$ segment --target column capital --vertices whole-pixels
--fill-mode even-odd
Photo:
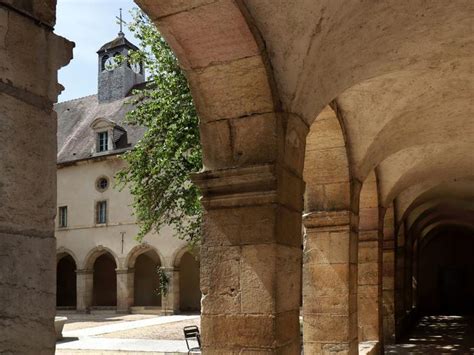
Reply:
[[[340,229],[340,227],[345,227],[349,228],[351,221],[352,212],[347,210],[342,210],[340,211],[322,211],[305,213],[303,216],[303,223],[305,228],[309,229],[313,228],[322,229],[328,228],[331,229],[335,228]]]
[[[304,191],[304,181],[298,176],[283,166],[278,164],[269,163],[260,165],[208,171],[197,173],[192,175],[193,182],[201,189],[203,196],[201,202],[206,209],[215,209],[231,207],[252,206],[270,204],[280,204],[291,206],[292,209],[301,211],[302,207],[302,201],[301,197]],[[288,193],[282,190],[282,186],[289,186],[291,191]],[[284,181],[281,184],[277,181]]]
[[[75,274],[82,275],[93,274],[93,270],[91,269],[78,269],[74,271],[77,273]]]
[[[116,274],[125,274],[132,273],[134,272],[134,268],[127,268],[123,269],[117,268],[116,270]]]
[[[277,178],[275,170],[275,165],[270,164],[239,168],[206,171],[192,175],[193,182],[200,188],[203,194],[202,203],[206,209],[210,209],[243,205],[262,204],[276,202],[277,198],[276,190],[277,186]]]

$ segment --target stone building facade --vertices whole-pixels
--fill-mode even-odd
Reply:
[[[145,81],[142,64],[134,67],[126,63],[118,66],[108,59],[118,54],[126,56],[128,50],[137,48],[120,33],[117,38],[101,47],[98,53],[98,94],[59,103],[54,107],[58,117],[57,208],[56,223],[57,257],[57,308],[84,312],[107,309],[119,312],[175,312],[198,311],[200,307],[199,276],[199,263],[188,250],[186,242],[175,237],[171,229],[164,227],[159,234],[151,231],[140,244],[135,239],[139,229],[132,210],[133,199],[129,189],[117,187],[115,175],[126,166],[121,154],[131,149],[144,133],[144,128],[124,124],[126,113],[132,109],[130,93],[138,86],[143,86]],[[159,280],[157,270],[161,266],[169,278],[169,290],[165,300],[158,294]]]
[[[468,277],[455,281],[450,298],[445,298],[448,277],[460,269],[469,273],[473,262],[462,251],[470,247],[467,236],[472,237],[474,192],[472,155],[474,131],[472,92],[472,77],[474,3],[470,0],[357,1],[191,0],[137,0],[171,45],[187,75],[201,121],[204,170],[193,178],[202,189],[205,212],[203,244],[201,248],[202,334],[204,354],[272,353],[277,354],[300,354],[302,345],[308,354],[356,354],[359,343],[369,339],[382,346],[398,340],[420,311],[453,307],[453,298],[466,307],[461,295]],[[0,1],[0,20],[2,71],[1,92],[2,130],[0,190],[0,249],[9,257],[0,259],[5,272],[0,280],[1,310],[0,348],[26,353],[52,353],[54,346],[53,327],[56,253],[54,236],[56,156],[54,147],[55,127],[52,106],[58,91],[56,71],[70,59],[72,44],[54,35],[55,1]],[[303,340],[299,328],[301,295],[303,299]],[[426,275],[426,270],[439,270],[439,283]],[[438,301],[427,303],[427,295],[436,293]],[[442,253],[450,249],[454,258]],[[27,49],[18,43],[32,43]]]

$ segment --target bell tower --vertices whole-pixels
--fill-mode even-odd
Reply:
[[[114,101],[126,97],[130,90],[136,85],[145,82],[145,77],[143,63],[130,64],[127,60],[123,62],[119,65],[115,59],[119,55],[127,58],[129,50],[139,50],[136,46],[126,39],[122,29],[122,21],[120,12],[120,30],[117,37],[113,40],[105,44],[97,51],[98,57],[98,99],[99,103]]]

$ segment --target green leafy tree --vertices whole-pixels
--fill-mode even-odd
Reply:
[[[145,235],[153,229],[158,230],[165,224],[172,226],[177,236],[189,241],[191,245],[198,243],[201,233],[200,229],[202,212],[199,200],[200,192],[190,179],[190,173],[198,171],[202,165],[202,158],[199,135],[199,122],[186,77],[179,66],[177,58],[151,21],[140,10],[133,10],[133,19],[129,24],[130,29],[139,41],[140,50],[131,52],[128,59],[132,63],[143,62],[147,70],[148,83],[145,89],[137,91],[132,103],[135,107],[126,117],[127,124],[146,126],[146,132],[143,137],[132,150],[123,155],[128,164],[118,175],[119,186],[129,186],[134,199],[134,213],[140,226],[137,239],[141,241]]]

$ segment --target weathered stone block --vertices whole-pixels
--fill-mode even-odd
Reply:
[[[336,294],[348,294],[349,290],[349,268],[347,264],[308,264],[310,265],[305,265],[303,281],[303,285],[304,289],[309,286],[313,285],[317,285],[315,292],[317,296],[330,296]]]
[[[236,348],[240,349],[260,347],[270,349],[275,346],[274,342],[275,338],[275,317],[270,315],[246,315],[242,314],[226,315],[201,315],[201,325],[203,337],[203,346],[217,349],[228,348]]]
[[[359,263],[368,263],[373,262],[377,263],[378,261],[379,252],[378,247],[378,241],[360,241],[359,239],[358,252],[358,259]]]
[[[28,231],[32,233],[51,233],[54,229],[54,218],[56,211],[56,121],[53,113],[45,113],[8,95],[0,94],[0,115],[2,119],[2,125],[0,129],[0,138],[2,142],[0,166],[0,226],[5,229]],[[11,139],[13,132],[15,139]],[[33,135],[35,139],[31,139]]]
[[[239,118],[235,118],[230,121],[232,129],[233,143],[233,160],[236,165],[241,165],[262,163],[275,161],[277,152],[277,116],[273,113],[268,114],[255,115]]]
[[[305,255],[305,263],[312,264],[314,263],[319,264],[346,263],[350,260],[349,250],[350,236],[348,232],[324,232],[319,231],[315,228],[306,229],[307,238],[306,236]]]
[[[240,270],[241,252],[239,247],[223,247],[201,246],[201,260],[200,277],[202,296],[202,314],[231,314],[241,312],[241,301]]]
[[[189,72],[188,76],[195,103],[202,122],[207,122],[227,118],[236,118],[258,113],[264,113],[273,112],[273,101],[264,65],[260,57],[251,57],[217,65],[200,70]]]
[[[39,101],[37,105],[51,106],[57,99],[58,92],[57,77],[57,70],[69,62],[74,44],[56,35],[44,28],[39,27],[31,20],[12,11],[0,8],[0,54],[0,63],[2,63],[2,77],[0,82],[18,89],[17,95],[26,95],[30,101]],[[43,10],[49,8],[45,6]]]
[[[207,169],[223,168],[224,167],[232,166],[234,162],[233,158],[232,149],[231,132],[230,125],[228,120],[221,120],[223,121],[218,121],[206,123],[202,122],[200,126],[200,131],[203,154],[203,166]]]
[[[186,68],[199,68],[206,67],[215,63],[220,63],[257,55],[259,54],[259,49],[246,21],[237,5],[232,1],[195,1],[186,5],[187,9],[169,16],[163,17],[157,23],[161,31],[181,60],[181,64]],[[165,13],[184,7],[178,0],[177,4],[169,5],[162,8],[159,4],[145,7],[152,10],[151,15],[161,16]]]
[[[348,340],[350,336],[349,331],[349,327],[350,317],[347,315],[321,314],[318,315],[314,314],[312,315],[303,317],[303,328],[304,326],[303,335],[304,343],[315,341],[326,342],[324,343],[337,342],[343,342]]]
[[[158,3],[154,0],[136,0],[137,5],[139,5],[142,10],[153,20],[155,20],[161,17],[170,15],[184,11],[188,11],[201,6],[212,3],[218,0],[177,0],[162,2],[164,1]]]
[[[268,244],[264,245],[251,245],[242,247],[241,271],[241,288],[242,312],[247,313],[272,313],[276,311],[276,275],[275,265],[276,257],[276,246],[273,244]],[[287,265],[281,265],[282,271]]]
[[[287,118],[286,134],[284,148],[284,158],[285,164],[293,169],[296,173],[302,174],[303,170],[305,157],[306,139],[309,129],[303,119],[290,113]]]
[[[53,236],[42,238],[25,235],[0,233],[0,247],[3,255],[0,259],[0,316],[0,349],[7,352],[22,353],[37,353],[38,349],[42,349],[47,353],[53,353],[55,341],[54,319],[55,311],[55,240]]]
[[[358,281],[359,285],[377,285],[378,283],[379,278],[378,265],[377,263],[362,263],[358,265]]]
[[[205,243],[213,246],[222,245],[232,245],[251,244],[270,243],[275,241],[275,222],[277,210],[277,205],[267,205],[265,206],[254,206],[212,210],[206,211],[203,227],[204,233],[203,239]]]
[[[318,286],[316,285],[305,285],[303,296],[303,309],[305,316],[307,315],[321,313],[341,315],[349,314],[349,309],[348,294],[332,294],[329,296],[324,296],[318,295],[316,291]]]

